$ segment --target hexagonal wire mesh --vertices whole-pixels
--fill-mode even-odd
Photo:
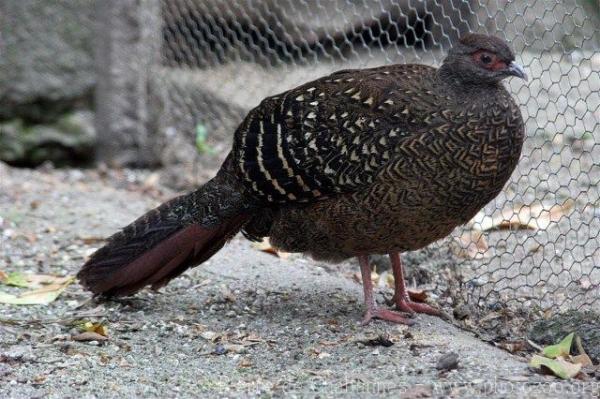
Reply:
[[[507,39],[530,76],[529,82],[513,79],[505,83],[520,105],[526,123],[527,137],[521,161],[506,189],[468,225],[457,230],[450,239],[434,246],[430,253],[447,253],[452,247],[455,267],[450,269],[452,284],[437,281],[434,290],[449,293],[453,303],[475,304],[484,321],[532,319],[567,309],[589,309],[600,311],[600,195],[597,187],[600,182],[600,12],[595,1],[529,1],[295,0],[172,0],[163,2],[163,67],[160,75],[167,89],[171,128],[187,133],[203,125],[213,136],[229,138],[246,112],[263,98],[338,69],[413,62],[440,65],[445,52],[460,34],[468,31],[487,32]]]

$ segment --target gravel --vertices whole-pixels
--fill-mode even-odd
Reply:
[[[589,397],[600,392],[594,382],[565,382],[529,371],[524,359],[502,350],[457,327],[457,323],[421,314],[412,328],[377,321],[365,327],[358,326],[362,311],[361,287],[351,278],[358,268],[351,262],[328,266],[294,254],[286,260],[259,251],[239,237],[201,267],[193,269],[158,292],[144,291],[134,297],[98,303],[74,283],[59,298],[48,306],[22,306],[0,305],[0,397],[22,398],[41,397],[358,397],[370,396],[379,397]],[[103,243],[100,239],[174,193],[156,185],[155,172],[99,170],[19,170],[0,165],[3,189],[0,193],[0,233],[2,237],[1,270],[65,275],[74,274],[87,256]],[[434,249],[407,255],[412,281],[423,280],[419,288],[426,288],[426,279],[452,266],[449,251]],[[73,341],[81,320],[100,323],[108,328],[107,341]],[[439,358],[450,353],[458,355],[458,364],[452,370],[436,369]],[[451,312],[449,300],[432,288],[430,298]],[[379,287],[389,297],[389,288]],[[434,253],[445,254],[436,260]]]

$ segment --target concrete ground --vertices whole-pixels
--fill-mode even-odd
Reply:
[[[21,398],[48,397],[316,397],[472,397],[513,398],[592,397],[600,394],[598,382],[566,382],[530,371],[525,360],[482,341],[446,320],[420,315],[414,327],[399,326],[377,321],[363,328],[358,323],[363,312],[361,286],[350,277],[356,270],[352,263],[332,267],[295,255],[285,260],[257,250],[239,236],[207,263],[190,271],[157,293],[148,291],[117,301],[97,303],[75,283],[48,306],[0,305],[0,397]],[[0,165],[0,232],[2,239],[0,270],[65,275],[73,275],[88,255],[102,244],[101,239],[173,194],[156,185],[154,173],[100,170],[19,170]],[[79,342],[72,339],[77,321],[99,321],[108,328],[108,341]],[[450,371],[435,369],[439,358],[452,352],[458,354],[458,368]]]

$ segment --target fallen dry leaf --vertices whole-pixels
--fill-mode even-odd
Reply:
[[[531,205],[527,205],[517,206],[513,209],[506,209],[501,212],[500,215],[488,216],[481,212],[477,214],[471,223],[475,228],[482,231],[495,230],[514,230],[518,229],[539,230],[547,229],[552,223],[556,223],[564,216],[568,215],[575,205],[575,200],[568,199],[561,204],[553,204],[553,205],[538,203]]]
[[[427,298],[428,298],[428,293],[424,290],[417,290],[407,289],[407,292],[411,301],[418,302],[426,302]]]
[[[587,354],[579,354],[581,355],[571,356],[570,357],[571,362],[577,364],[581,364],[583,368],[584,367],[593,366],[593,363]]]
[[[511,353],[521,352],[527,350],[528,346],[527,342],[523,340],[519,340],[517,341],[507,341],[495,343],[496,346],[501,348]]]
[[[199,334],[204,339],[214,342],[221,338],[221,335],[215,332],[211,331],[205,331]]]
[[[554,359],[549,358],[537,355],[534,355],[529,364],[533,368],[548,372],[557,376],[563,379],[569,379],[574,377],[581,371],[582,365],[568,362],[564,358],[560,356]]]
[[[571,362],[576,363],[582,364],[582,367],[592,367],[593,363],[587,354],[584,347],[580,336],[575,336],[575,346],[579,354],[579,355],[575,356],[571,356]]]
[[[40,374],[40,375],[35,376],[32,381],[32,385],[40,385],[45,383],[47,378],[47,375]]]
[[[38,288],[53,284],[61,284],[66,281],[69,277],[55,276],[56,275],[38,274],[11,272],[13,273],[4,274],[5,277],[0,276],[0,281],[7,285],[11,285],[26,288]]]
[[[256,242],[252,243],[252,247],[260,251],[285,259],[289,258],[290,253],[279,251],[271,245],[268,237],[266,237],[260,242]]]
[[[380,275],[375,271],[377,270],[373,270],[371,273],[371,279],[374,286],[377,286],[379,283]]]
[[[81,329],[85,332],[93,332],[99,334],[103,336],[108,337],[108,328],[100,323],[98,323],[88,322],[90,321],[86,322],[81,325]]]
[[[90,331],[86,331],[72,336],[71,339],[75,341],[87,342],[88,341],[105,341],[109,338],[105,336],[95,332]]]
[[[385,275],[386,281],[387,287],[394,288],[395,284],[395,280],[393,274],[389,273]]]
[[[477,229],[474,229],[463,232],[459,237],[454,237],[454,242],[451,247],[454,254],[459,257],[467,259],[482,259],[490,257],[488,244],[482,231]]]
[[[553,374],[563,379],[569,379],[574,377],[585,378],[584,373],[580,374],[581,368],[592,365],[591,361],[583,349],[580,340],[576,339],[577,345],[581,355],[575,356],[569,355],[575,334],[571,333],[557,344],[544,347],[542,351],[543,356],[539,355],[534,355],[529,363],[530,367],[549,373]]]
[[[0,303],[19,305],[46,305],[52,302],[74,281],[75,277],[71,276],[59,278],[54,278],[54,283],[46,285],[41,288],[25,292],[19,295],[14,295],[2,292],[0,292]]]
[[[225,344],[224,346],[225,350],[229,353],[246,353],[247,351],[247,347],[246,345],[238,344]]]
[[[246,341],[252,342],[256,342],[256,343],[260,342],[264,342],[264,339],[253,333],[249,333],[245,338]]]
[[[407,291],[410,300],[416,302],[426,302],[428,295],[427,291],[423,290],[412,289],[408,288]],[[393,274],[387,274],[385,278],[387,286],[391,288],[395,288],[395,280]],[[372,275],[372,279],[374,278]]]
[[[377,286],[379,283],[380,276],[374,269],[371,274],[371,280],[374,286]],[[360,272],[356,272],[352,273],[352,279],[357,282],[357,283],[362,284],[362,276]],[[390,277],[385,277],[388,278]]]

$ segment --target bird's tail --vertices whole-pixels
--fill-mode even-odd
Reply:
[[[150,211],[108,239],[107,244],[94,253],[77,274],[82,285],[94,293],[110,296],[119,296],[133,294],[149,284],[154,288],[159,288],[188,269],[205,261],[223,247],[225,243],[237,233],[251,216],[238,181],[221,171],[217,176],[194,192],[173,199]]]

